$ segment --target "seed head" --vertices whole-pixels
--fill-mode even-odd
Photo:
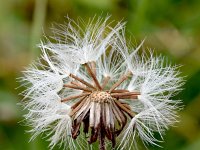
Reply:
[[[178,67],[166,64],[165,59],[161,56],[154,57],[152,51],[139,53],[143,42],[136,48],[126,43],[124,23],[119,22],[114,27],[108,22],[109,16],[106,19],[93,17],[83,29],[79,23],[67,18],[67,24],[61,25],[57,25],[53,30],[54,36],[52,41],[57,41],[53,44],[50,38],[40,44],[42,54],[41,61],[36,62],[24,71],[24,76],[21,80],[27,89],[22,93],[27,101],[24,102],[24,107],[28,112],[25,117],[32,129],[33,135],[32,139],[42,133],[46,133],[49,138],[51,149],[59,143],[70,149],[85,149],[92,148],[93,143],[97,141],[99,144],[99,149],[102,150],[114,148],[118,149],[137,148],[137,139],[140,139],[145,144],[149,143],[155,145],[161,141],[155,138],[153,133],[158,132],[163,140],[162,133],[177,121],[177,113],[179,100],[172,100],[172,98],[177,92],[181,90],[182,80],[179,76]]]

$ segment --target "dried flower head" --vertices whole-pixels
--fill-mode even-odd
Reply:
[[[50,141],[50,149],[59,143],[71,149],[83,149],[92,148],[92,143],[98,141],[100,150],[104,150],[112,147],[118,149],[137,148],[137,139],[141,139],[144,144],[149,144],[158,145],[159,140],[155,138],[154,133],[158,132],[163,140],[162,135],[166,129],[177,121],[177,117],[176,112],[179,108],[180,101],[171,99],[177,92],[181,90],[182,80],[179,76],[178,67],[166,64],[165,59],[161,56],[154,57],[149,49],[147,54],[143,51],[139,54],[143,42],[136,48],[126,43],[124,23],[119,22],[113,27],[108,21],[109,17],[105,18],[94,18],[86,25],[82,20],[78,23],[68,18],[64,25],[57,25],[53,30],[54,36],[41,43],[42,58],[31,66],[24,72],[24,77],[20,79],[27,88],[22,94],[28,99],[23,105],[28,112],[25,117],[33,128],[30,132],[33,132],[32,140],[38,135],[42,133],[46,133]],[[85,28],[80,27],[85,24]]]

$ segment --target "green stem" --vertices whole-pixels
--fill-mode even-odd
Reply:
[[[35,6],[34,10],[32,26],[31,30],[30,45],[30,50],[31,56],[33,59],[36,55],[37,57],[38,52],[36,50],[36,44],[40,43],[39,42],[39,40],[42,34],[42,28],[44,24],[46,15],[46,8],[48,0],[35,0]]]

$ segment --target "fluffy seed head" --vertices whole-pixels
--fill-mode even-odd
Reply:
[[[179,107],[180,100],[173,100],[173,96],[177,94],[181,89],[182,79],[179,75],[178,67],[164,63],[167,61],[161,56],[154,56],[152,51],[139,53],[144,41],[136,48],[126,42],[124,23],[118,22],[114,27],[108,22],[109,18],[99,18],[93,17],[86,25],[82,20],[78,23],[68,18],[64,25],[57,25],[53,30],[54,36],[41,43],[40,46],[42,52],[42,56],[40,60],[29,67],[24,73],[24,77],[21,78],[22,84],[27,89],[21,93],[25,98],[23,105],[28,111],[25,117],[32,129],[33,135],[32,139],[42,133],[46,133],[49,138],[51,150],[54,146],[59,144],[71,149],[83,149],[92,148],[93,143],[98,141],[100,150],[112,147],[118,149],[137,148],[137,138],[141,139],[144,144],[149,143],[155,145],[164,138],[162,136],[166,129],[177,121],[177,111]],[[157,139],[154,135],[155,131],[160,134],[161,140]],[[85,25],[83,29],[81,25]]]

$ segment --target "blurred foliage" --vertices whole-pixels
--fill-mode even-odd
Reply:
[[[29,128],[22,125],[22,119],[23,112],[17,104],[23,98],[17,94],[23,89],[15,89],[20,85],[16,82],[16,78],[21,76],[21,72],[33,59],[39,55],[39,50],[36,46],[41,38],[44,31],[48,35],[52,22],[64,23],[64,16],[68,16],[75,19],[79,17],[86,19],[95,15],[99,15],[104,16],[108,14],[112,14],[112,19],[127,21],[127,32],[131,34],[139,42],[146,37],[145,47],[151,47],[155,49],[156,53],[161,53],[174,63],[183,65],[180,70],[185,77],[186,83],[183,88],[183,92],[176,96],[177,99],[183,99],[184,108],[180,113],[180,121],[175,127],[170,129],[164,137],[166,142],[160,143],[164,150],[200,150],[200,43],[200,0],[108,0],[2,0],[0,6],[0,150],[41,150],[48,149],[48,142],[39,137],[32,142],[28,142],[31,135],[25,131]],[[156,150],[161,148],[149,146],[151,150]]]

